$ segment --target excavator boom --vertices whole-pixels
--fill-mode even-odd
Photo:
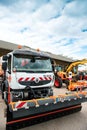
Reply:
[[[66,70],[66,73],[70,72],[73,68],[74,67],[79,65],[83,65],[83,64],[87,63],[87,59],[81,59],[83,60],[79,60],[74,62],[70,64]]]

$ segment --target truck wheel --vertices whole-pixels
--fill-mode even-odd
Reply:
[[[55,79],[54,86],[57,88],[61,88],[62,86],[62,79],[61,78],[56,76]]]

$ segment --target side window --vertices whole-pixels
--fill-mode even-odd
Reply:
[[[8,71],[11,72],[11,55],[8,59]]]

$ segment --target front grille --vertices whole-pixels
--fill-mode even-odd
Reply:
[[[47,80],[43,81],[39,81],[37,84],[35,81],[22,81],[18,82],[22,85],[29,86],[38,86],[47,84],[51,82],[51,80]]]

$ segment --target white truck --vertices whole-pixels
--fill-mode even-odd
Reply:
[[[3,80],[1,84],[1,87],[2,97],[5,101],[7,105],[6,112],[6,130],[16,130],[21,128],[27,126],[43,121],[64,115],[70,114],[74,112],[80,111],[82,107],[80,103],[87,101],[87,93],[85,90],[83,93],[83,91],[72,93],[61,94],[56,96],[54,95],[53,97],[53,92],[52,87],[54,84],[54,79],[55,81],[53,69],[54,71],[53,63],[50,57],[42,52],[36,52],[23,49],[17,49],[19,50],[15,50],[8,54],[4,56],[3,57],[2,69],[4,70]]]
[[[2,94],[2,99],[3,97],[6,102],[14,101],[18,101],[27,100],[38,98],[42,98],[50,96],[54,95],[53,94],[52,86],[54,85],[54,75],[53,70],[52,61],[49,55],[46,54],[42,52],[33,51],[22,49],[18,49],[6,54],[8,55],[3,56],[3,60],[2,67],[4,71],[4,79],[2,82],[1,86]],[[9,100],[11,101],[8,101]]]

